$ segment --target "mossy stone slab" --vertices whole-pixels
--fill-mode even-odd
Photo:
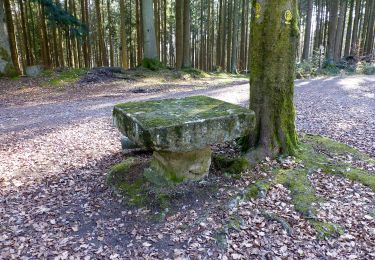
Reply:
[[[178,99],[169,99],[140,102],[134,102],[119,104],[114,107],[113,114],[114,122],[121,132],[137,145],[154,150],[183,152],[201,149],[215,143],[219,143],[232,140],[242,136],[249,132],[255,126],[255,115],[253,111],[230,103],[204,96],[194,96]]]

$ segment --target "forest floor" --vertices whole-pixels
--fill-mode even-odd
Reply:
[[[183,76],[145,77],[133,74],[128,77],[105,80],[95,83],[88,80],[56,86],[47,78],[8,80],[0,80],[0,259],[81,258],[108,258],[112,259],[157,258],[182,259],[186,258],[227,259],[257,258],[266,259],[299,258],[325,258],[375,259],[375,194],[370,188],[337,175],[328,175],[316,170],[308,176],[320,200],[316,204],[319,218],[337,224],[342,229],[336,237],[321,239],[313,224],[295,209],[291,192],[284,185],[272,184],[266,195],[246,200],[238,200],[238,195],[258,178],[269,175],[281,162],[268,160],[236,179],[211,174],[208,179],[197,184],[196,188],[167,212],[158,212],[153,209],[138,209],[128,205],[108,188],[106,176],[110,167],[130,155],[121,152],[120,133],[112,126],[111,112],[114,104],[121,102],[193,95],[206,95],[246,106],[248,102],[249,92],[248,79],[240,77],[214,76],[199,78]],[[296,81],[295,101],[297,110],[297,126],[300,133],[321,134],[350,145],[375,158],[375,76],[349,76]],[[375,174],[375,165],[368,161],[359,163],[371,174]],[[292,157],[282,162],[284,168],[296,163]],[[134,155],[148,160],[150,154],[142,153]],[[233,148],[223,145],[223,151]]]

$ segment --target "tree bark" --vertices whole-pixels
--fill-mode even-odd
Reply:
[[[233,15],[232,0],[228,0],[227,13],[227,32],[226,51],[226,71],[229,72],[231,71],[231,57],[232,51],[231,53],[232,43],[233,23],[232,19]]]
[[[114,65],[114,55],[113,38],[113,34],[114,36],[113,29],[112,19],[111,6],[111,1],[109,0],[107,0],[107,12],[108,18],[109,32],[108,37],[109,41],[110,65],[112,68]]]
[[[192,63],[191,62],[191,44],[190,33],[191,35],[190,26],[190,0],[184,0],[183,11],[183,56],[182,67],[185,68],[190,68]]]
[[[351,45],[351,48],[350,55],[357,55],[358,53],[358,35],[359,25],[361,6],[361,0],[356,0],[355,12],[353,29]]]
[[[9,40],[7,26],[5,21],[6,21],[5,13],[3,3],[0,3],[0,77],[5,75],[6,76],[12,76],[16,75],[17,72],[14,66],[11,55],[10,43]]]
[[[350,54],[351,38],[352,34],[353,20],[354,0],[350,0],[350,5],[348,22],[347,27],[346,38],[345,43],[344,56],[349,56]]]
[[[239,17],[239,0],[234,0],[233,7],[233,15],[234,13],[233,21],[232,40],[232,44],[231,63],[231,73],[237,73],[237,62],[238,42],[238,37]]]
[[[370,15],[368,29],[366,38],[365,51],[365,55],[369,55],[372,53],[373,49],[374,40],[375,20],[375,0],[372,0],[370,8]]]
[[[17,74],[21,74],[21,72],[19,66],[17,49],[14,29],[14,25],[12,15],[11,5],[9,0],[4,0],[4,6],[5,10],[6,22],[8,33],[12,61],[17,73]]]
[[[336,35],[338,20],[338,12],[339,0],[333,0],[330,4],[329,26],[328,33],[328,34],[327,55],[326,55],[328,63],[332,64],[334,60]]]
[[[175,38],[176,46],[176,68],[179,69],[182,67],[183,53],[183,0],[176,0],[175,10],[176,24],[176,31],[175,35],[176,39]]]
[[[153,1],[151,0],[142,0],[143,29],[144,43],[144,59],[158,60],[158,55],[156,43],[156,37],[154,19],[153,5]]]
[[[266,0],[262,1],[253,1],[253,12],[251,25],[250,42],[251,47],[250,52],[250,108],[256,113],[256,122],[255,129],[250,133],[249,144],[253,150],[249,152],[249,160],[255,160],[263,159],[267,156],[274,157],[280,154],[294,154],[296,147],[298,143],[295,124],[295,111],[293,102],[295,63],[296,55],[299,38],[297,0]]]
[[[340,60],[341,56],[342,49],[342,45],[344,30],[345,21],[347,4],[347,0],[341,0],[340,3],[340,11],[338,20],[338,24],[336,32],[335,46],[334,57],[334,61],[337,62]]]
[[[124,0],[120,0],[120,34],[121,54],[121,65],[124,69],[128,69],[129,68],[128,61],[127,49],[126,38],[126,32],[125,13],[125,4]]]
[[[304,41],[304,45],[303,49],[302,60],[307,60],[309,59],[310,47],[311,29],[312,22],[313,4],[313,0],[308,0],[307,17],[305,30]]]

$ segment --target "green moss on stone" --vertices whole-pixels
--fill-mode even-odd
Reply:
[[[11,60],[10,51],[7,51],[5,48],[1,47],[0,47],[0,59],[2,59],[2,60],[10,62]]]
[[[5,67],[3,74],[5,76],[11,78],[17,77],[18,75],[18,73],[16,69],[10,61]]]
[[[131,157],[118,164],[111,167],[107,179],[108,184],[110,185],[119,196],[123,197],[125,202],[130,205],[137,207],[146,207],[151,209],[164,210],[170,207],[178,188],[177,183],[163,177],[149,168],[149,162],[142,161],[136,158]]]
[[[204,96],[193,96],[188,98],[178,99],[169,99],[140,102],[132,102],[116,105],[115,108],[124,111],[124,112],[133,116],[147,128],[173,126],[182,124],[188,122],[193,122],[197,120],[204,120],[214,118],[218,118],[231,115],[237,113],[249,112],[247,109],[219,100]]]

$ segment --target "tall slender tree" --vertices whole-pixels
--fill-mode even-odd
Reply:
[[[304,45],[303,49],[302,60],[307,60],[309,59],[310,49],[311,28],[312,24],[313,8],[313,0],[308,0],[307,2],[308,6],[307,11],[307,16],[305,30]]]
[[[5,14],[4,6],[2,2],[0,2],[0,76],[4,75],[7,76],[13,76],[17,74],[17,70],[16,70],[12,60],[10,45],[8,34],[7,26],[5,21],[7,21]]]
[[[128,66],[127,43],[126,38],[125,21],[126,17],[125,12],[125,2],[124,0],[120,0],[120,33],[121,53],[121,65],[124,69],[128,69],[129,65]]]
[[[240,15],[239,14],[239,0],[234,0],[233,7],[233,23],[232,40],[232,44],[231,63],[231,70],[230,68],[231,73],[237,73],[237,61],[238,39],[239,19]]]
[[[156,38],[154,19],[153,2],[152,0],[142,0],[143,29],[143,33],[144,39],[143,38],[144,46],[144,59],[153,60],[157,60],[158,56]]]
[[[17,49],[14,29],[14,25],[12,15],[10,0],[4,0],[4,4],[6,20],[7,27],[11,54],[12,61],[16,71],[19,74],[21,74],[19,66]]]
[[[190,42],[191,44],[190,15],[190,0],[182,0],[184,1],[183,6],[183,54],[182,67],[184,68],[188,68],[192,66],[191,55],[191,49]]]

